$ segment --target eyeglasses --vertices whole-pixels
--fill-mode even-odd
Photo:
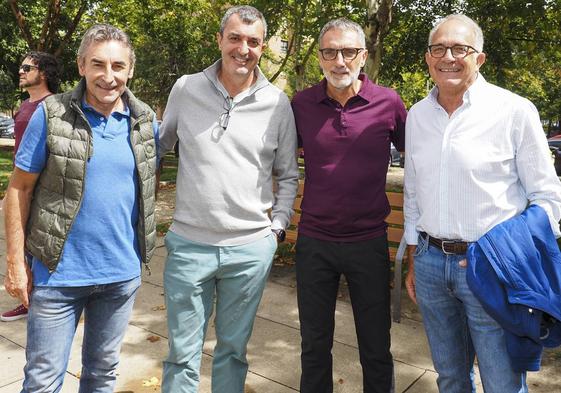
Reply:
[[[230,118],[230,112],[233,108],[232,102],[230,98],[228,97],[224,99],[224,103],[223,108],[225,111],[220,115],[219,119],[219,123],[220,127],[224,130],[226,130],[228,126]]]
[[[456,58],[464,58],[469,55],[473,53],[479,53],[479,51],[472,47],[468,45],[455,45],[450,47],[439,44],[429,45],[428,50],[431,56],[435,58],[441,58],[445,56],[447,51],[450,50],[453,57]]]
[[[318,51],[321,52],[322,58],[327,61],[331,61],[337,58],[339,52],[340,52],[344,60],[354,60],[358,55],[362,51],[366,48],[343,48],[339,49],[331,48],[323,48]]]
[[[19,67],[19,70],[21,70],[25,73],[27,73],[31,71],[33,69],[38,69],[38,66],[36,66],[28,64],[24,64]]]
[[[230,117],[230,112],[228,109],[227,111],[221,114],[219,120],[219,124],[225,131],[228,126],[228,125]]]

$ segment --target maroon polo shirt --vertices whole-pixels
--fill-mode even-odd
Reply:
[[[40,99],[32,102],[28,99],[23,102],[14,116],[14,132],[15,138],[14,153],[14,157],[15,157],[27,126],[32,115],[35,111],[37,107],[48,95]]]
[[[326,95],[326,80],[295,95],[292,102],[298,133],[299,145],[304,149],[305,169],[306,176],[301,218],[299,224],[299,234],[322,240],[346,242],[366,240],[385,235],[387,226],[384,220],[391,210],[385,193],[386,177],[390,155],[390,141],[400,151],[404,151],[406,110],[400,97],[394,90],[373,84],[365,75],[361,73],[362,86],[357,95],[348,100],[344,107]]]

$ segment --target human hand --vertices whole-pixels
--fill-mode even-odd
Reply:
[[[4,279],[4,285],[7,293],[11,296],[19,299],[27,309],[29,306],[29,301],[32,288],[32,273],[28,264],[24,262],[23,263],[13,264],[8,264],[7,274]]]

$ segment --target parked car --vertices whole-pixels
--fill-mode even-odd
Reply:
[[[559,149],[560,147],[561,149],[561,135],[557,135],[548,139],[548,144],[550,148],[550,149],[555,148]]]
[[[561,135],[557,135],[548,139],[549,148],[552,154],[552,158],[557,175],[561,177]]]
[[[1,116],[0,117],[0,138],[15,138],[14,129],[14,121],[11,117]]]
[[[404,167],[404,154],[399,152],[392,144],[390,150],[390,156],[389,165],[392,166],[398,166],[402,168]]]

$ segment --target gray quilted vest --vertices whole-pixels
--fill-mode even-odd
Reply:
[[[81,108],[82,98],[85,92],[85,82],[83,79],[75,89],[66,93],[51,96],[44,100],[46,110],[48,159],[45,168],[41,173],[35,187],[26,229],[26,249],[35,257],[43,262],[52,273],[55,269],[63,253],[65,242],[81,204],[87,160],[94,155],[93,139],[90,126]],[[155,250],[156,230],[154,214],[157,160],[157,153],[152,124],[154,115],[151,109],[137,98],[127,89],[122,96],[129,106],[131,117],[130,139],[135,159],[139,185],[139,216],[137,229],[142,262],[147,266]]]

